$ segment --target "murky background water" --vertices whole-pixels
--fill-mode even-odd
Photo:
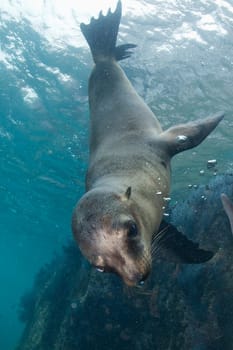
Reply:
[[[105,10],[110,6],[115,7],[115,1],[100,1],[94,4],[90,1],[68,0],[64,3],[58,0],[32,2],[16,0],[2,0],[0,6],[0,169],[0,276],[1,280],[0,297],[0,349],[12,350],[17,343],[23,326],[17,319],[17,310],[20,296],[31,287],[35,273],[71,238],[70,219],[73,206],[84,189],[84,177],[88,156],[88,122],[87,81],[92,65],[90,54],[78,27],[81,21],[88,21],[90,16],[97,15],[100,8]],[[190,185],[207,183],[216,173],[231,172],[233,167],[233,144],[232,140],[233,114],[233,5],[230,0],[184,1],[149,1],[123,0],[123,15],[118,42],[132,42],[138,45],[133,56],[122,64],[135,87],[151,107],[165,128],[177,123],[204,117],[221,110],[226,112],[226,118],[201,146],[177,156],[173,162],[173,185],[172,200],[186,196]],[[217,166],[213,169],[207,169],[208,159],[217,159]]]

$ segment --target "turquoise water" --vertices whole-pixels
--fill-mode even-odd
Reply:
[[[1,104],[0,121],[0,196],[0,275],[1,279],[0,298],[0,349],[13,350],[23,329],[17,315],[18,305],[21,295],[31,287],[36,272],[57,253],[68,240],[72,239],[70,224],[72,208],[84,189],[84,178],[88,157],[88,122],[87,81],[92,64],[89,52],[79,32],[79,22],[97,13],[96,4],[88,8],[85,1],[68,2],[65,10],[61,8],[60,1],[39,1],[36,8],[26,2],[4,0],[0,5],[0,98]],[[151,107],[164,127],[180,122],[203,117],[220,110],[226,111],[226,118],[217,129],[201,146],[178,156],[173,163],[173,188],[172,197],[174,201],[189,192],[188,185],[207,183],[216,173],[232,172],[233,164],[232,139],[233,114],[233,6],[231,1],[166,1],[126,1],[122,3],[124,11],[119,39],[139,45],[131,59],[124,62],[123,66],[135,87]],[[208,159],[217,159],[217,168],[209,171],[206,166]],[[115,2],[102,1],[104,9]],[[204,169],[204,176],[199,174]]]

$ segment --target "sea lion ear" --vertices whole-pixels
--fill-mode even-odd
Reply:
[[[119,199],[124,202],[125,201],[129,200],[131,195],[131,188],[130,186],[126,189],[125,193],[117,196],[118,198]]]
[[[129,200],[131,195],[131,187],[129,186],[126,191],[125,194],[126,199]]]

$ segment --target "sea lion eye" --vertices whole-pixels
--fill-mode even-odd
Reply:
[[[129,221],[127,224],[127,234],[129,238],[133,238],[137,236],[138,234],[138,230],[137,226],[133,221]]]

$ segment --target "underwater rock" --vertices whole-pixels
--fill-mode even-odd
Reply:
[[[64,250],[63,256],[57,257],[38,274],[32,291],[22,301],[20,312],[21,319],[27,322],[18,350],[87,350],[120,350],[169,350],[203,350],[232,349],[233,339],[232,325],[233,321],[233,239],[228,220],[221,203],[220,195],[223,191],[231,200],[233,196],[233,175],[216,176],[207,186],[202,186],[192,191],[187,199],[170,209],[170,220],[192,240],[200,242],[200,246],[213,250],[217,253],[208,263],[197,265],[177,265],[163,261],[159,257],[154,260],[153,273],[142,288],[125,288],[117,276],[100,273],[94,270],[83,260],[76,247],[72,244]]]

